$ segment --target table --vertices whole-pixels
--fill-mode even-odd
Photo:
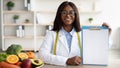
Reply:
[[[62,66],[52,65],[46,64],[42,67],[40,68],[120,68],[120,59],[118,60],[111,60],[108,66],[99,66],[95,65],[97,66],[93,65],[84,65],[72,66]]]

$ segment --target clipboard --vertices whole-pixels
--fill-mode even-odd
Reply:
[[[82,61],[83,64],[92,65],[102,65],[107,66],[108,64],[108,58],[109,44],[109,31],[107,27],[101,26],[82,26],[82,49],[83,47],[82,51],[83,63]]]

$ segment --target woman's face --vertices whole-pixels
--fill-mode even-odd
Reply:
[[[73,21],[74,23],[75,17],[75,13],[72,7],[68,5],[66,6],[65,7],[61,13],[61,18],[63,22],[64,25],[67,26],[72,25]]]

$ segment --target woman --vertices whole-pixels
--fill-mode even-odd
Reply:
[[[76,5],[71,2],[66,1],[62,3],[58,8],[56,16],[54,21],[54,25],[52,31],[50,31],[47,33],[43,43],[42,44],[40,48],[39,55],[40,58],[43,59],[44,62],[49,64],[60,65],[78,65],[80,64],[82,60],[81,55],[81,50],[80,52],[81,48],[79,47],[80,45],[80,31],[81,31],[79,19],[79,15]],[[105,24],[104,22],[103,26],[107,26],[106,22]]]

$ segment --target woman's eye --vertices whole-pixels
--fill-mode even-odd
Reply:
[[[69,14],[74,15],[76,13],[74,11],[70,11]]]
[[[65,11],[63,11],[62,14],[67,14],[67,12]]]
[[[64,15],[71,15],[71,16],[75,14],[75,12],[73,11],[62,11],[61,14]]]

